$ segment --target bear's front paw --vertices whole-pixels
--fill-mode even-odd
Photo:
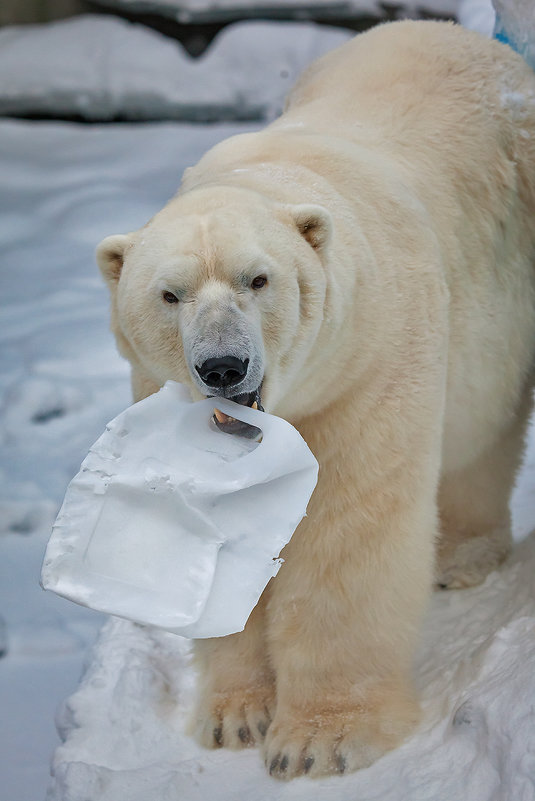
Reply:
[[[404,707],[393,710],[394,719],[388,719],[383,708],[380,713],[362,705],[352,706],[349,701],[345,708],[313,710],[309,709],[293,715],[277,714],[267,734],[264,749],[266,768],[274,778],[289,779],[302,775],[316,777],[351,772],[370,765],[384,753],[397,745],[414,729],[419,717],[417,705],[408,700]]]
[[[495,570],[504,562],[511,550],[511,539],[508,529],[504,533],[498,530],[488,535],[475,536],[455,544],[451,545],[446,541],[439,545],[436,584],[440,589],[459,589],[472,587],[481,584],[491,572]]]
[[[227,692],[213,692],[202,699],[192,719],[190,727],[200,744],[208,748],[224,747],[238,749],[253,746],[264,739],[272,718],[275,701],[274,687],[270,685],[260,685],[254,687],[242,688]]]

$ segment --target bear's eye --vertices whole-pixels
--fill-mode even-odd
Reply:
[[[178,303],[179,302],[177,297],[172,292],[168,291],[163,291],[162,293],[162,297],[164,301],[170,304]]]
[[[263,288],[267,283],[267,277],[264,275],[259,275],[254,278],[251,283],[251,288],[257,290]]]

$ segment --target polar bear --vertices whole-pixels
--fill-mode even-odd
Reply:
[[[106,238],[97,249],[98,262],[111,293],[112,327],[122,354],[131,362],[134,400],[157,391],[168,378],[189,384],[196,398],[222,395],[284,417],[297,427],[320,462],[319,482],[305,518],[282,553],[284,561],[240,634],[196,642],[200,695],[191,726],[204,746],[239,748],[261,743],[267,768],[274,777],[319,776],[365,767],[412,733],[421,715],[410,672],[421,621],[434,580],[445,588],[476,585],[507,556],[511,544],[509,500],[531,405],[535,349],[535,75],[510,48],[445,22],[401,22],[379,26],[320,59],[299,80],[281,117],[262,131],[235,136],[217,145],[186,173],[177,195],[140,231]]]

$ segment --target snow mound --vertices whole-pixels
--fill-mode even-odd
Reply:
[[[352,34],[347,31],[305,23],[250,22],[232,25],[220,32],[205,55],[197,60],[192,59],[179,43],[152,30],[111,16],[85,15],[46,25],[11,27],[0,30],[0,114],[6,115],[81,118],[85,120],[189,120],[194,121],[271,119],[281,112],[285,95],[303,69],[316,58],[348,40]]]
[[[228,801],[249,798],[259,801],[355,801],[433,801],[457,799],[488,801],[495,798],[529,801],[535,798],[535,728],[533,718],[535,683],[535,531],[516,550],[509,562],[477,589],[434,594],[427,620],[417,665],[417,680],[423,697],[424,721],[418,733],[401,747],[387,755],[370,768],[346,777],[320,780],[298,779],[287,786],[268,777],[257,748],[240,752],[203,750],[184,731],[195,683],[188,640],[113,618],[107,623],[94,650],[92,664],[76,693],[65,703],[57,722],[65,742],[56,751],[48,801],[203,801],[209,798]]]
[[[466,27],[490,37],[493,32],[495,21],[495,12],[491,0],[460,0],[459,5],[458,14],[459,22]]]

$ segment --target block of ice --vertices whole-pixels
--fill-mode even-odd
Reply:
[[[283,419],[220,398],[191,402],[186,387],[168,381],[162,390],[125,410],[108,425],[105,432],[95,443],[68,488],[48,544],[42,570],[42,586],[85,606],[194,638],[221,636],[242,630],[269,579],[276,574],[280,566],[278,555],[303,517],[317,479],[318,464],[299,432]],[[262,430],[260,443],[217,430],[212,420],[215,405],[225,413]]]
[[[496,13],[494,36],[501,41],[508,44],[520,54],[534,70],[535,68],[535,5],[533,0],[492,0]]]

